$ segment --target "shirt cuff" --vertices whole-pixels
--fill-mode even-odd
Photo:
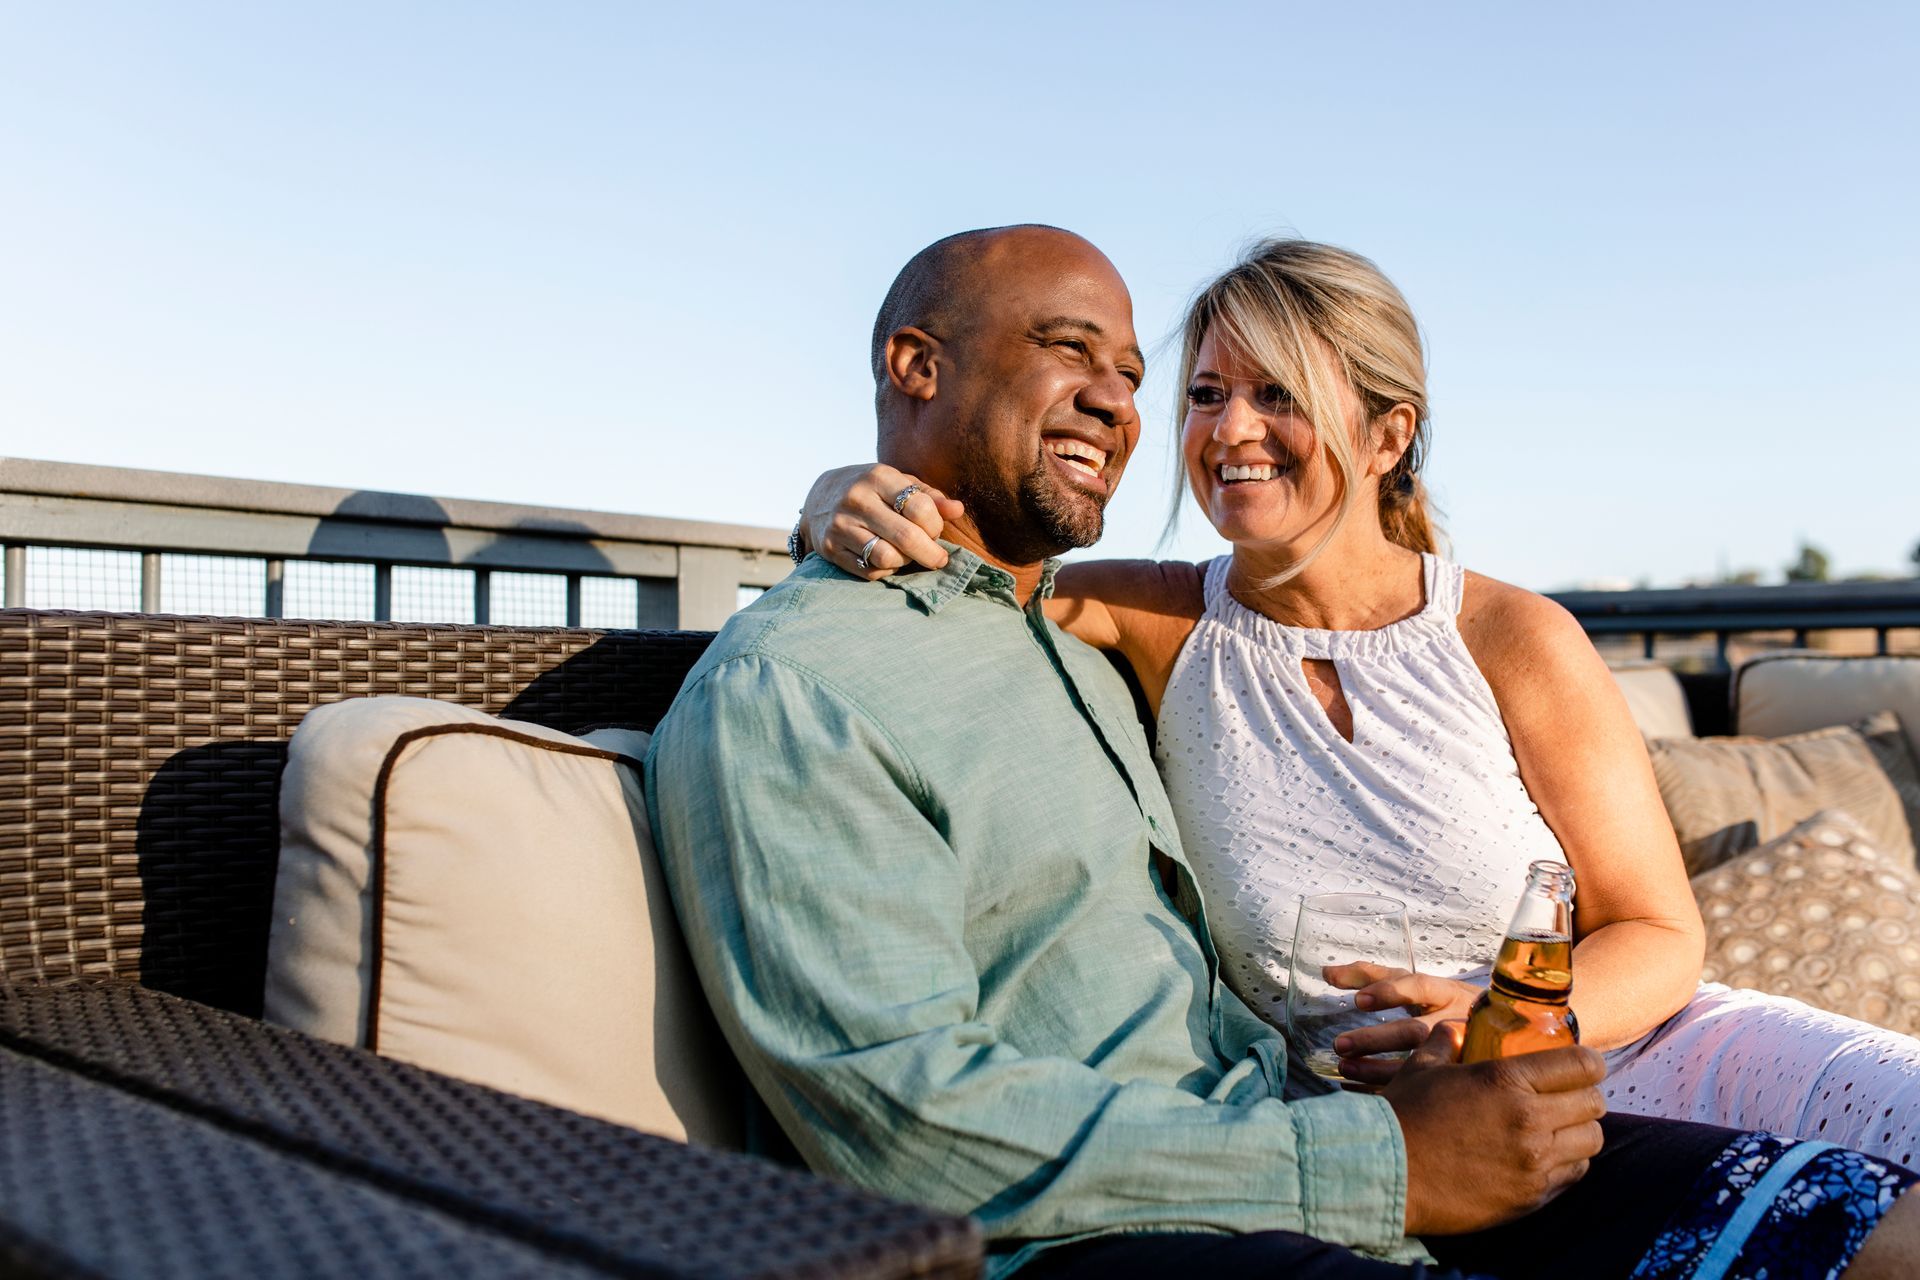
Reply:
[[[1322,1097],[1303,1099],[1288,1104],[1295,1123],[1305,1233],[1321,1238],[1341,1241],[1375,1254],[1396,1255],[1406,1248],[1407,1161],[1401,1131],[1389,1104],[1379,1096],[1361,1093],[1343,1093]]]

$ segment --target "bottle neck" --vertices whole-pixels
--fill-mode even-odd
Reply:
[[[1528,880],[1508,930],[1509,937],[1571,939],[1574,884],[1571,869],[1562,862],[1540,861],[1530,865]]]

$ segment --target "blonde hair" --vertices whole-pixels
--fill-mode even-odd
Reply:
[[[1235,265],[1200,291],[1186,311],[1177,393],[1184,417],[1185,392],[1194,375],[1199,350],[1209,331],[1259,371],[1259,377],[1283,387],[1313,429],[1317,447],[1328,457],[1340,494],[1335,520],[1312,550],[1263,585],[1274,586],[1296,575],[1330,543],[1358,501],[1360,467],[1355,436],[1372,443],[1375,422],[1402,402],[1413,408],[1416,422],[1405,452],[1379,483],[1379,519],[1383,533],[1392,542],[1418,552],[1437,551],[1437,531],[1420,473],[1429,433],[1423,343],[1409,306],[1400,292],[1369,259],[1342,249],[1305,240],[1273,239],[1255,244]],[[1352,389],[1363,411],[1362,432],[1340,419],[1337,377]],[[1178,430],[1174,442],[1179,457],[1170,530],[1189,487]]]

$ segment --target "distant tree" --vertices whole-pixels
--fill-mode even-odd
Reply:
[[[1745,586],[1758,585],[1763,575],[1759,569],[1751,568],[1745,568],[1725,573],[1720,580],[1723,585],[1738,585]]]
[[[1785,568],[1785,575],[1788,582],[1824,582],[1829,579],[1830,567],[1830,558],[1823,550],[1803,540],[1800,544],[1797,561]]]
[[[1916,576],[1920,576],[1920,543],[1916,543],[1910,555],[1910,560],[1915,566]]]

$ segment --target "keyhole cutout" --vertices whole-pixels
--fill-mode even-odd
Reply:
[[[1315,699],[1321,706],[1335,730],[1349,743],[1353,742],[1354,730],[1352,713],[1345,696],[1336,664],[1331,659],[1303,658],[1301,663],[1305,679]]]

